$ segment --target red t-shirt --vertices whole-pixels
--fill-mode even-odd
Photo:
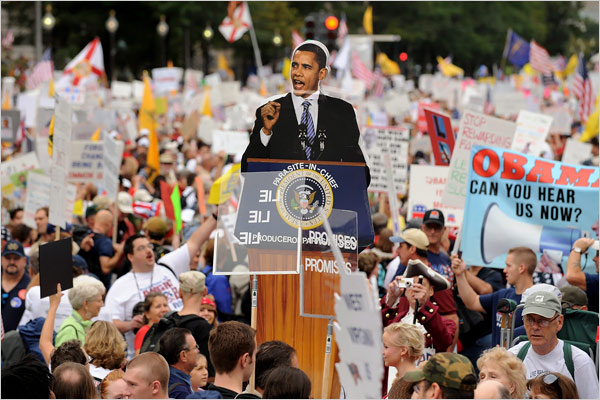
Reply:
[[[143,343],[144,338],[150,327],[149,325],[143,325],[138,331],[135,337],[134,342],[134,348],[136,351],[140,349]]]

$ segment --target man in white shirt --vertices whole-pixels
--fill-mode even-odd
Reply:
[[[558,339],[557,334],[562,328],[564,320],[560,301],[554,293],[539,291],[528,296],[522,313],[524,325],[529,341],[520,343],[509,350],[523,360],[526,370],[526,378],[530,379],[547,372],[558,372],[574,380],[581,398],[598,398],[598,377],[595,366],[592,360],[585,352],[574,346],[570,346],[574,373],[570,373],[564,351],[565,346],[562,340]]]

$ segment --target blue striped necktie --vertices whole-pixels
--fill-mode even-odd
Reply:
[[[301,119],[301,123],[305,125],[307,129],[307,133],[308,143],[305,149],[306,155],[308,160],[310,160],[311,150],[311,146],[313,145],[315,137],[315,130],[313,121],[311,115],[309,111],[310,102],[307,100],[302,103],[304,110]]]

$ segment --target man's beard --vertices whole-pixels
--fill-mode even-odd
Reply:
[[[7,275],[18,275],[19,271],[17,266],[15,265],[8,265],[4,270]],[[13,267],[12,270],[9,270],[10,267]]]

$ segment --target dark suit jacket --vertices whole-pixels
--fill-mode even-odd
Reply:
[[[311,153],[311,160],[320,161],[359,162],[366,163],[358,144],[359,131],[354,110],[350,104],[340,99],[331,97],[321,94],[318,99],[319,111],[317,125],[315,132],[316,136],[320,130],[324,130],[326,135],[324,143],[324,149],[321,153],[319,138],[315,138]],[[256,119],[250,141],[242,159],[242,172],[247,171],[247,158],[258,158],[307,160],[306,154],[298,138],[299,134],[298,123],[292,101],[292,93],[288,94],[274,101],[281,104],[279,119],[272,129],[272,134],[267,147],[262,144],[260,137],[260,132],[263,127],[263,121],[261,115],[261,107],[256,112]],[[365,167],[366,182],[368,187],[370,180],[369,167]]]

